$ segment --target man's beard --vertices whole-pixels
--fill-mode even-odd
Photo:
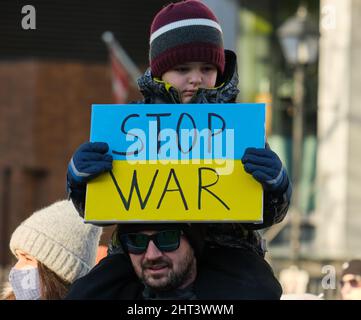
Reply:
[[[145,284],[151,288],[156,291],[166,291],[175,289],[179,288],[183,285],[188,282],[195,272],[196,268],[196,261],[193,252],[189,251],[185,257],[179,264],[177,270],[174,270],[172,261],[166,257],[160,258],[151,262],[145,261],[142,265],[142,270],[141,279]],[[154,265],[162,265],[168,266],[168,272],[167,276],[162,276],[163,279],[155,283],[155,282],[151,280],[157,280],[157,276],[147,276],[144,271],[148,268]]]

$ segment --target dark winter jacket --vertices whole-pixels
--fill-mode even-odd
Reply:
[[[160,299],[183,300],[203,299],[216,300],[276,300],[280,298],[282,290],[270,267],[266,261],[257,254],[249,250],[237,248],[205,248],[202,258],[198,265],[197,277],[192,288],[192,292],[183,292],[179,289],[172,292],[165,292],[162,296],[154,297],[145,294],[144,286],[137,277],[126,254],[111,254],[106,257],[85,276],[74,282],[69,291],[66,299],[71,300],[107,300],[111,299],[128,300]]]

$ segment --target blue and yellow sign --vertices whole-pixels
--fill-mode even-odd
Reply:
[[[265,147],[265,104],[168,104],[150,105],[136,104],[132,105],[92,105],[91,135],[90,142],[108,142],[109,152],[113,157],[113,169],[88,183],[86,197],[85,220],[89,222],[134,222],[145,221],[149,222],[198,221],[229,222],[233,221],[246,222],[262,222],[263,202],[263,191],[261,185],[250,175],[244,171],[241,159],[247,147]]]

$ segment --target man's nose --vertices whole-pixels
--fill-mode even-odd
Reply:
[[[342,292],[346,293],[350,291],[351,291],[352,287],[349,283],[350,282],[346,282],[341,289]]]
[[[149,241],[148,247],[145,253],[145,258],[148,260],[153,260],[159,258],[161,255],[162,257],[162,251],[159,250],[152,240]]]

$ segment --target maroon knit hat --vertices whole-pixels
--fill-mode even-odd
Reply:
[[[152,75],[156,77],[160,77],[168,70],[177,65],[188,62],[206,62],[215,65],[222,74],[224,70],[225,60],[222,32],[221,28],[216,17],[210,9],[199,0],[187,0],[169,4],[163,8],[155,17],[152,23],[150,33],[150,45],[149,58]]]

